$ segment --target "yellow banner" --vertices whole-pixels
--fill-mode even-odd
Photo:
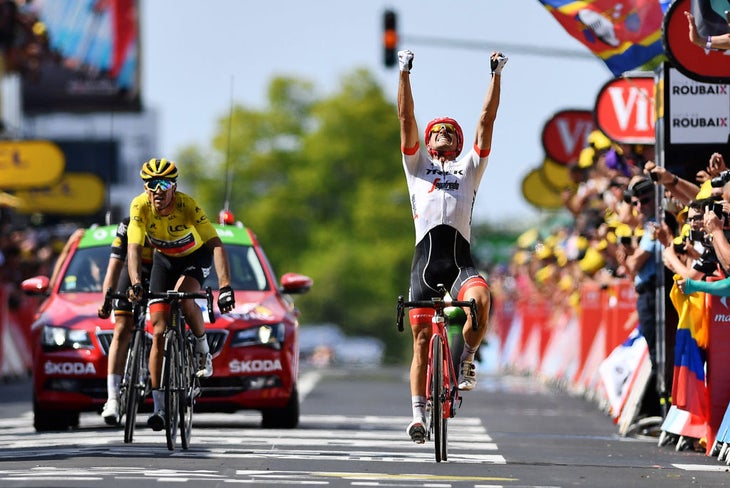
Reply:
[[[67,215],[87,215],[92,214],[100,210],[104,204],[105,186],[102,180],[93,173],[68,173],[63,175],[60,181],[56,184],[47,188],[16,192],[15,196],[22,201],[17,210],[24,213],[33,213],[37,212]]]
[[[49,141],[0,141],[0,189],[7,190],[12,190],[42,187],[47,187],[56,183],[62,175],[65,167],[65,158],[63,153],[57,145]]]

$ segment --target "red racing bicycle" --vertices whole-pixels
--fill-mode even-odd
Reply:
[[[472,326],[475,331],[478,327],[476,318],[477,314],[476,300],[463,301],[453,300],[447,296],[447,291],[443,285],[438,286],[440,295],[427,300],[405,301],[402,295],[398,297],[397,310],[397,326],[399,331],[403,332],[403,317],[405,308],[430,308],[435,311],[431,321],[432,327],[432,334],[429,346],[429,356],[427,365],[426,406],[428,431],[426,436],[430,440],[433,433],[436,462],[446,461],[448,456],[447,441],[447,420],[455,416],[456,409],[460,406],[462,401],[458,388],[458,381],[449,345],[447,330],[448,320],[445,310],[450,307],[469,307]]]

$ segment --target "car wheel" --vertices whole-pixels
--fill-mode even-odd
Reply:
[[[299,406],[298,391],[294,384],[289,401],[284,407],[278,408],[262,409],[262,428],[272,428],[289,429],[297,427],[299,420]]]
[[[40,407],[34,396],[33,402],[34,422],[34,427],[37,432],[56,431],[79,427],[79,412],[75,411],[61,411],[53,409],[44,409]]]

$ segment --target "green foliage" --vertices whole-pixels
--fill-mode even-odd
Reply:
[[[406,184],[401,164],[399,130],[395,105],[388,101],[368,70],[359,69],[344,77],[339,92],[328,97],[318,98],[309,82],[291,78],[277,78],[270,83],[266,108],[258,110],[237,105],[219,121],[211,155],[207,156],[191,147],[177,157],[185,171],[185,182],[196,182],[192,192],[212,217],[227,201],[234,214],[256,233],[277,273],[293,271],[311,276],[315,284],[309,294],[296,298],[304,323],[336,322],[350,335],[374,335],[387,342],[387,359],[400,360],[410,357],[410,332],[399,334],[394,327],[396,296],[407,294],[414,235]]]

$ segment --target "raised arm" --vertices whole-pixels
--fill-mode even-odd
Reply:
[[[414,106],[410,82],[410,71],[414,56],[411,51],[405,50],[398,53],[400,67],[398,97],[397,100],[400,125],[401,145],[401,150],[412,150],[417,147],[419,140],[418,128],[415,117]]]
[[[501,87],[501,72],[506,63],[508,58],[499,52],[492,52],[490,59],[490,63],[492,72],[490,81],[482,109],[477,127],[475,139],[475,144],[479,149],[482,156],[487,156],[491,149],[494,123],[496,119],[500,99]]]

